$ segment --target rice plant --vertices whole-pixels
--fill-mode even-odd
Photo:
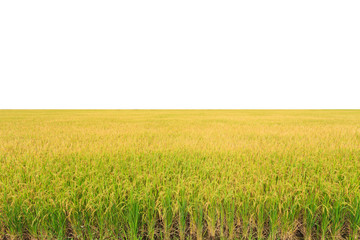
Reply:
[[[360,239],[360,111],[355,110],[89,110],[0,110],[0,238],[9,239],[221,239]]]

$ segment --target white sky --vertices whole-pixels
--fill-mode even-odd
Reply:
[[[356,0],[281,0],[252,0],[246,1],[236,0],[113,0],[61,0],[57,1],[41,0],[0,0],[0,109],[15,108],[145,108],[296,108],[360,108],[360,1]]]

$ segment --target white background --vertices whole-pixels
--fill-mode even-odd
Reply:
[[[276,0],[252,1],[212,0],[132,0],[128,1],[56,0],[2,0],[0,4],[0,108],[128,108],[132,109],[159,108],[322,108],[360,108],[360,1]]]

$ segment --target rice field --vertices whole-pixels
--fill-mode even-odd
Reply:
[[[359,239],[360,233],[360,110],[0,110],[0,238],[7,239],[202,239]]]

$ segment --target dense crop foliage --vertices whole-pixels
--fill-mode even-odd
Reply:
[[[360,232],[360,111],[134,111],[4,111],[0,112],[0,235],[6,238],[75,239],[293,239],[299,238],[312,239],[359,239]]]

